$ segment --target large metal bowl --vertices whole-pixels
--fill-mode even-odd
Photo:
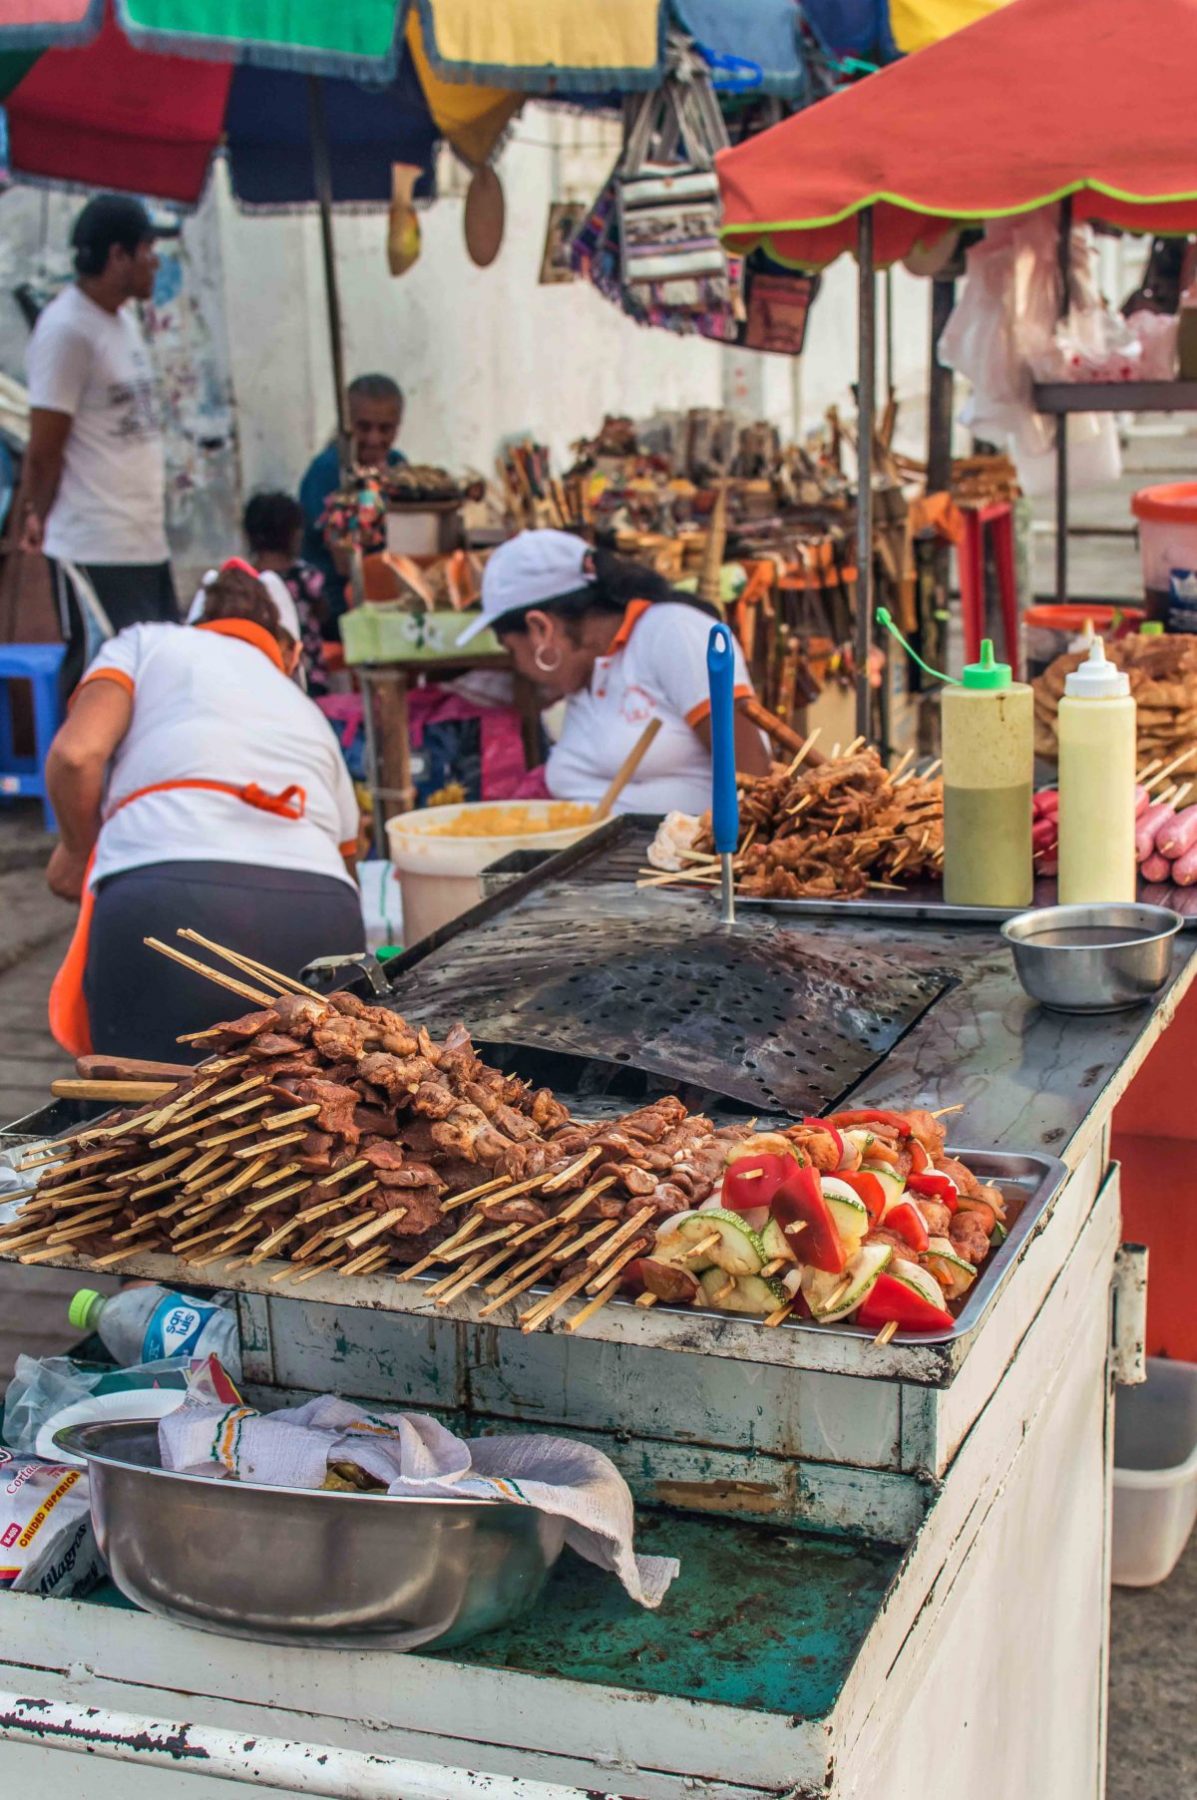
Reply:
[[[1184,924],[1179,915],[1165,907],[1130,904],[1066,905],[1036,909],[1020,914],[1002,925],[1002,934],[1011,945],[1017,976],[1028,995],[1047,1008],[1068,1013],[1094,1014],[1123,1010],[1151,1000],[1164,986],[1171,970],[1171,940]]]
[[[202,1629],[267,1642],[337,1648],[426,1649],[456,1644],[510,1620],[534,1603],[563,1545],[565,1522],[532,1508],[501,1501],[419,1499],[292,1489],[178,1474],[160,1466],[157,1420],[67,1426],[55,1436],[56,1446],[84,1458],[88,1466],[92,1520],[99,1546],[120,1592],[150,1612]]]

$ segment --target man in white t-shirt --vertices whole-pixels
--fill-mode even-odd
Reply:
[[[35,326],[27,357],[31,419],[22,495],[22,549],[44,550],[53,568],[67,654],[63,680],[68,693],[83,672],[84,634],[77,598],[61,564],[76,565],[87,574],[115,630],[140,622],[176,620],[177,609],[165,532],[165,475],[158,384],[142,329],[129,303],[151,299],[157,266],[154,239],[172,233],[155,226],[143,204],[128,196],[101,194],[87,202],[71,232],[77,278],[44,309]]]

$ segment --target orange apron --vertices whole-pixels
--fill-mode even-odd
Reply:
[[[95,899],[90,883],[96,852],[93,848],[86,872],[78,921],[65,958],[53,982],[49,999],[49,1023],[54,1038],[65,1051],[76,1057],[92,1052],[90,1024],[84,989],[84,980]],[[242,785],[198,778],[168,780],[135,790],[117,801],[106,816],[104,823],[129,804],[151,794],[179,790],[200,790],[227,794],[256,809],[290,819],[302,819],[307,797],[304,788],[293,784],[278,794],[269,794],[254,783]]]

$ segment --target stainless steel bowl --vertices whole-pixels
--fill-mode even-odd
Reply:
[[[1002,934],[1010,944],[1018,977],[1028,995],[1050,1009],[1072,1013],[1106,1013],[1125,1009],[1151,1000],[1167,982],[1171,966],[1171,939],[1182,928],[1183,920],[1172,910],[1147,904],[1064,905],[1037,909],[1020,914],[1002,925]]]
[[[509,1502],[428,1500],[293,1489],[178,1474],[160,1467],[157,1421],[121,1421],[67,1427],[55,1435],[56,1445],[85,1459],[89,1470],[91,1513],[99,1547],[121,1592],[150,1612],[202,1629],[267,1642],[336,1648],[421,1649],[456,1644],[514,1618],[535,1601],[563,1545],[565,1521]]]

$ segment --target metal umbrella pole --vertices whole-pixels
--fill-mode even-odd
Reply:
[[[344,486],[352,474],[353,458],[344,361],[343,331],[333,228],[333,195],[328,132],[323,87],[319,77],[310,76],[308,80],[309,110],[315,190],[319,209],[323,266],[337,416],[337,439],[341,481]],[[353,606],[359,606],[364,598],[364,582],[360,547],[355,543],[351,550],[350,575]]]
[[[871,695],[869,670],[874,602],[873,531],[873,497],[872,486],[875,407],[876,308],[873,207],[863,208],[858,217],[857,249],[858,261],[858,414],[857,443],[858,474],[857,517],[857,611],[855,635],[855,656],[857,668],[856,732],[867,739],[870,735]]]

